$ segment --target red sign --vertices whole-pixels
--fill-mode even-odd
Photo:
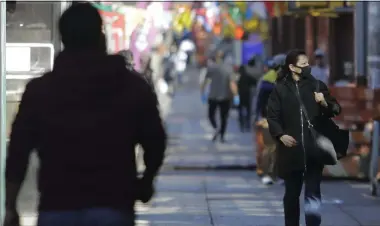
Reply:
[[[100,13],[103,19],[104,26],[104,30],[106,35],[107,44],[109,52],[113,53],[117,52],[126,48],[126,37],[125,26],[126,24],[124,15],[116,12],[111,12],[99,10]]]

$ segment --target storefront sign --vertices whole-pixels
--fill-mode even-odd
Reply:
[[[306,9],[311,8],[328,8],[329,6],[329,1],[304,1],[300,0],[295,2],[297,8],[302,8]]]
[[[109,52],[113,53],[117,52],[126,48],[125,43],[125,37],[126,39],[125,30],[125,19],[124,15],[116,12],[112,12],[104,11],[101,10],[99,11],[103,19],[104,25],[104,29],[106,36],[107,43]]]

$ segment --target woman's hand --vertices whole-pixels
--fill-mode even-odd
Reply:
[[[328,105],[324,97],[324,94],[320,92],[314,92],[315,98],[315,100],[316,102],[321,104],[322,106],[327,107]]]
[[[297,141],[291,136],[287,135],[282,135],[280,138],[281,142],[287,147],[292,147],[297,145]]]

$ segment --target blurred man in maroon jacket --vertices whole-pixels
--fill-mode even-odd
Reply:
[[[40,193],[38,226],[134,226],[134,204],[136,200],[149,201],[153,194],[153,181],[162,163],[166,146],[166,136],[157,106],[157,99],[148,84],[136,73],[126,69],[124,59],[120,56],[107,55],[104,35],[102,31],[102,20],[96,8],[87,3],[79,3],[72,6],[64,12],[59,22],[59,28],[65,49],[58,54],[52,71],[28,83],[13,124],[8,151],[6,170],[6,215],[4,225],[17,225],[18,219],[16,208],[16,201],[28,167],[29,156],[33,150],[37,151],[40,161],[40,168],[38,178],[38,188]],[[141,178],[137,177],[134,151],[136,144],[141,144],[144,150],[145,172]]]

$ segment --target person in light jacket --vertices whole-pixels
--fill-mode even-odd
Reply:
[[[321,152],[316,148],[314,139],[310,131],[309,126],[299,100],[301,99],[309,117],[313,125],[318,125],[318,118],[322,116],[325,117],[333,117],[339,114],[341,109],[335,98],[331,96],[325,83],[315,79],[311,74],[311,69],[305,52],[301,50],[292,50],[286,55],[285,63],[279,76],[276,85],[269,98],[267,108],[267,119],[269,126],[269,130],[273,138],[278,142],[277,159],[278,175],[284,179],[285,185],[284,205],[285,221],[285,226],[298,226],[300,215],[299,197],[302,189],[303,183],[305,183],[305,217],[307,226],[319,226],[321,223],[320,206],[321,202],[321,192],[320,185],[322,176],[323,164]]]

